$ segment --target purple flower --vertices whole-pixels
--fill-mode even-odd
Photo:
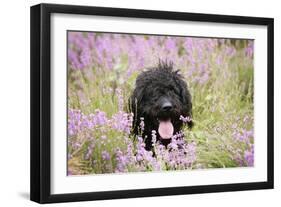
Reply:
[[[250,148],[250,150],[246,150],[244,153],[244,159],[246,163],[247,166],[253,166],[254,164],[254,147],[253,144]]]
[[[110,160],[110,154],[106,151],[102,151],[102,159],[105,160]]]
[[[90,65],[92,61],[91,53],[91,49],[90,47],[93,43],[93,38],[89,35],[83,35],[83,33],[79,32],[71,32],[69,33],[68,34],[68,41],[69,45],[68,52],[68,60],[70,64],[72,69],[80,69],[80,70]]]
[[[175,38],[167,38],[166,43],[165,41],[165,46],[167,50],[171,52],[172,51],[178,52],[177,51],[177,50]]]
[[[91,64],[91,52],[89,48],[86,48],[82,50],[80,57],[80,61],[82,65],[82,67],[85,67]]]
[[[87,151],[85,155],[85,159],[87,160],[91,158],[95,145],[93,142],[89,147],[88,145]]]
[[[185,117],[181,115],[180,114],[180,118],[179,119],[185,123],[191,122],[192,120],[189,116]]]
[[[253,130],[246,131],[248,130],[243,129],[242,132],[236,131],[233,133],[234,138],[239,141],[246,142],[244,143],[249,143],[251,138],[253,138]]]
[[[152,145],[155,146],[156,142],[156,131],[154,130],[152,130]]]
[[[173,136],[171,140],[171,142],[168,146],[168,148],[175,150],[178,148],[177,142],[174,136]]]
[[[97,109],[96,111],[95,109],[95,114],[91,114],[87,115],[83,114],[80,110],[70,109],[68,111],[68,134],[71,136],[75,135],[81,131],[86,128],[89,129],[99,125],[103,125],[107,124],[108,120],[105,113]]]
[[[220,66],[223,64],[223,57],[220,55],[219,55],[216,60],[216,64]]]
[[[129,134],[131,130],[132,124],[133,119],[132,114],[130,114],[123,112],[119,111],[117,114],[113,115],[111,121],[110,119],[111,127],[121,132],[125,132],[125,133]]]
[[[108,120],[106,116],[106,113],[97,109],[96,108],[95,113],[94,115],[90,115],[92,119],[93,124],[96,125],[104,125],[106,124]]]
[[[249,41],[249,42],[246,48],[245,49],[245,53],[247,57],[252,58],[254,53],[254,42],[253,41]]]
[[[236,49],[233,47],[228,46],[227,48],[226,46],[226,55],[231,58],[232,57],[236,54]]]
[[[127,166],[129,165],[130,161],[129,157],[127,157],[127,155],[122,152],[119,148],[117,148],[115,154],[117,165],[115,171],[116,172],[120,173],[121,172],[126,172],[128,171]]]
[[[187,53],[191,54],[193,51],[193,42],[192,38],[189,38],[189,37],[185,39],[184,48],[186,49]]]
[[[102,140],[106,140],[107,138],[107,136],[106,135],[102,135],[101,138]]]
[[[141,134],[144,130],[145,125],[144,122],[144,118],[142,117],[140,117],[140,126]]]

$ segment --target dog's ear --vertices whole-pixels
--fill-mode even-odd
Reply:
[[[194,124],[192,120],[192,98],[187,86],[186,82],[185,82],[182,80],[180,81],[181,95],[183,107],[183,116],[188,117],[191,119],[187,124],[189,128],[192,128]]]
[[[142,87],[139,87],[135,88],[135,89],[131,97],[130,96],[130,100],[132,108],[134,107],[137,108],[137,107],[142,101],[144,94],[143,89]],[[135,113],[135,111],[132,112]]]
[[[143,98],[143,95],[144,93],[142,88],[135,88],[135,89],[130,97],[128,101],[129,105],[129,108],[130,112],[134,114],[133,123],[133,129],[136,130],[137,130],[137,126],[139,125],[139,117],[142,112],[139,110],[141,110],[139,106]]]
[[[132,128],[133,132],[136,133],[138,132],[137,127],[138,123],[137,122],[137,116],[138,118],[137,111],[137,106],[136,99],[134,95],[134,92],[129,98],[128,102],[128,106],[129,110],[133,115],[133,121],[132,125],[133,123]]]

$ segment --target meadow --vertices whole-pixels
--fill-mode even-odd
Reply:
[[[254,167],[254,80],[253,53],[254,41],[250,40],[184,37],[172,36],[121,34],[86,32],[74,32],[68,32],[68,153],[68,175],[76,175],[110,173],[139,172],[177,170],[186,170],[235,167]],[[143,71],[158,64],[159,60],[172,61],[183,76],[187,83],[192,96],[194,126],[191,130],[186,127],[183,128],[181,133],[174,136],[167,148],[154,141],[154,147],[155,155],[144,149],[144,143],[142,138],[131,133],[133,116],[128,109],[128,99],[134,87],[136,77]],[[183,147],[179,149],[178,144],[179,142]],[[182,121],[185,121],[186,117],[182,117]]]

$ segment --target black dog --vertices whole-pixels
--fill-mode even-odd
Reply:
[[[192,113],[192,106],[191,97],[186,83],[183,78],[178,72],[173,70],[173,63],[160,62],[156,68],[152,68],[147,71],[141,73],[137,78],[135,88],[129,100],[129,107],[132,113],[134,114],[133,129],[134,134],[139,135],[142,130],[142,137],[144,138],[146,146],[146,150],[151,150],[152,146],[152,130],[156,130],[157,140],[161,143],[166,146],[170,143],[172,136],[181,130],[183,122],[180,118],[181,115],[185,117],[191,117]],[[193,124],[190,119],[186,124],[191,128]],[[140,129],[141,119],[144,123],[144,127],[143,130]]]

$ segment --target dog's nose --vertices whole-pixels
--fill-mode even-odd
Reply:
[[[165,111],[170,111],[172,108],[172,103],[168,101],[165,101],[162,105],[162,110]]]

